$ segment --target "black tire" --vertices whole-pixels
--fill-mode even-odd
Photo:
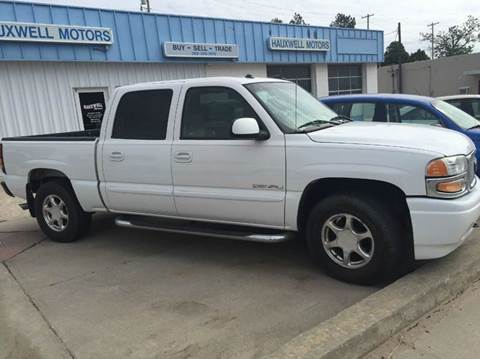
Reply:
[[[70,186],[65,183],[53,181],[41,185],[36,194],[34,203],[37,222],[44,233],[52,240],[58,242],[72,242],[78,239],[83,235],[87,233],[91,223],[91,214],[83,211]],[[47,222],[48,214],[44,215],[43,209],[44,201],[48,198],[52,198],[60,204],[59,200],[63,201],[62,209],[62,213],[67,215],[67,219],[62,218],[62,222],[57,221],[57,225],[54,223],[50,225]],[[58,227],[55,231],[51,226]]]
[[[408,246],[405,242],[407,237],[403,235],[401,218],[395,218],[393,213],[382,201],[365,195],[354,193],[332,195],[322,200],[314,207],[309,216],[306,231],[306,238],[310,252],[316,261],[320,263],[328,275],[340,280],[356,284],[370,285],[392,279],[399,269],[400,263],[408,259]],[[373,252],[367,258],[360,256],[357,248],[349,255],[347,261],[356,262],[358,267],[348,267],[348,263],[343,262],[345,253],[342,247],[335,248],[345,238],[349,241],[348,233],[344,232],[347,227],[337,233],[347,233],[347,238],[344,234],[337,237],[334,230],[330,230],[332,222],[326,223],[330,220],[337,220],[332,224],[337,224],[342,229],[342,222],[344,217],[346,222],[347,215],[353,216],[354,232],[366,233],[367,238],[361,244],[367,248],[362,253]],[[333,239],[338,239],[331,248],[327,248]],[[348,245],[349,246],[358,239],[354,238]],[[353,247],[346,248],[347,252]],[[371,235],[368,239],[368,230]]]

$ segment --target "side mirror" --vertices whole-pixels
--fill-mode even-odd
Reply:
[[[258,124],[257,119],[245,117],[237,119],[233,122],[232,129],[232,134],[236,137],[244,138],[261,140],[265,140],[269,138],[269,135],[267,131],[261,131]]]

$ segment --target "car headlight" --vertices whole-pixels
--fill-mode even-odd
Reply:
[[[444,198],[453,198],[460,197],[468,191],[469,187],[469,163],[466,156],[462,155],[459,155],[432,160],[427,166],[426,171],[426,183],[427,195],[431,197]]]

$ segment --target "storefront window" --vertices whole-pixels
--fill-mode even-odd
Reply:
[[[267,77],[287,80],[295,83],[307,91],[311,93],[312,91],[312,86],[311,69],[310,65],[267,65]]]
[[[358,93],[362,93],[363,86],[362,81],[362,70],[361,65],[329,65],[328,68],[329,95],[354,94]]]

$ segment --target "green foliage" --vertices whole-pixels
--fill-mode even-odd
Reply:
[[[279,19],[281,18],[276,17],[272,19],[271,18],[271,23],[283,23],[283,20]]]
[[[447,31],[439,31],[434,37],[434,51],[435,57],[439,57],[452,56],[472,53],[475,47],[475,43],[479,41],[480,25],[480,20],[473,16],[469,16],[463,24],[449,27]],[[431,43],[432,39],[432,33],[421,33],[420,35],[422,40]]]
[[[337,14],[334,20],[330,25],[330,27],[349,28],[355,28],[356,24],[356,20],[355,17],[350,16],[343,13],[337,13]]]
[[[398,64],[399,62],[404,63],[409,61],[410,56],[403,46],[403,44],[397,41],[394,41],[390,43],[390,44],[386,49],[385,54],[384,65]]]
[[[418,50],[410,54],[408,63],[409,62],[413,62],[418,61],[429,60],[430,58],[426,53],[424,50],[418,49]]]
[[[289,23],[291,24],[304,25],[308,25],[310,24],[306,23],[302,16],[298,13],[295,12],[292,19],[291,19]]]

